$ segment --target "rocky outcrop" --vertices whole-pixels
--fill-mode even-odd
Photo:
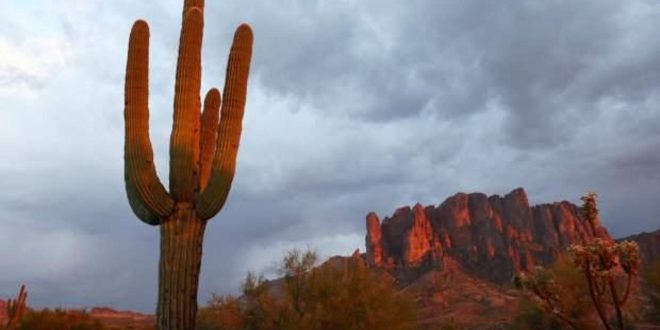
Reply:
[[[536,264],[546,264],[552,261],[572,244],[582,244],[595,237],[610,239],[606,229],[597,223],[592,225],[581,220],[579,207],[565,201],[549,204],[530,206],[526,193],[521,187],[502,197],[495,195],[489,197],[481,193],[459,193],[450,197],[438,206],[422,207],[419,203],[412,208],[404,207],[397,209],[391,217],[385,217],[381,224],[375,212],[367,215],[367,261],[370,265],[393,270],[400,273],[404,270],[413,270],[417,273],[424,269],[443,266],[443,256],[451,256],[475,275],[496,282],[509,282],[514,273],[531,270]]]
[[[391,217],[385,218],[381,225],[376,214],[372,212],[367,217],[367,234],[366,238],[367,252],[367,261],[369,265],[374,266],[394,268],[398,267],[413,268],[419,266],[432,264],[434,260],[438,260],[442,255],[442,247],[434,232],[434,230],[426,211],[420,204],[416,204],[414,208],[404,207],[397,209]]]
[[[377,215],[373,211],[367,215],[366,223],[367,222],[366,248],[367,250],[367,259],[370,263],[370,265],[381,265],[383,262],[383,252],[382,243],[381,226],[380,221]]]
[[[426,263],[430,263],[442,256],[442,249],[440,244],[434,234],[432,225],[426,215],[426,211],[419,203],[414,206],[409,222],[412,223],[403,238],[403,244],[402,248],[403,256],[403,266],[412,267]]]
[[[640,248],[640,252],[642,259],[642,263],[647,264],[651,264],[656,262],[660,262],[660,229],[652,232],[645,232],[620,239],[619,241],[623,241],[627,240],[636,242]]]

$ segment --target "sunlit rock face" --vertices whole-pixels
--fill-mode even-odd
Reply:
[[[367,233],[366,238],[367,260],[370,266],[378,266],[382,265],[383,259],[383,250],[382,243],[381,226],[380,221],[377,215],[373,211],[367,215]]]
[[[429,257],[433,260],[432,256],[434,251],[439,253],[440,247],[434,236],[432,225],[426,215],[425,209],[419,203],[414,206],[412,212],[407,216],[412,218],[408,221],[412,224],[406,232],[403,238],[403,259],[402,257],[403,266],[416,266],[422,264]]]
[[[567,201],[530,206],[526,193],[521,187],[502,197],[495,195],[489,197],[481,193],[460,193],[453,195],[437,206],[422,207],[419,203],[412,208],[403,207],[396,210],[392,216],[383,218],[382,224],[374,212],[367,215],[367,261],[369,265],[389,269],[399,273],[409,270],[419,273],[434,267],[442,267],[444,256],[450,256],[475,275],[496,282],[509,282],[514,273],[531,270],[536,264],[549,264],[571,244],[582,244],[595,237],[610,238],[605,228],[596,223],[595,227],[579,218],[580,209]]]

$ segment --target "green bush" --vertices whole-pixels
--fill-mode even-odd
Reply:
[[[396,289],[391,278],[385,274],[380,274],[368,269],[365,263],[357,256],[340,262],[330,262],[314,268],[317,259],[314,251],[301,252],[295,249],[285,257],[282,264],[282,281],[269,283],[248,273],[243,285],[243,296],[239,298],[216,298],[201,310],[198,330],[221,329],[289,329],[293,330],[356,329],[415,329],[415,309],[411,298]]]

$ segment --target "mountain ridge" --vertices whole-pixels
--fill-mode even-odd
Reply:
[[[445,256],[451,256],[470,272],[479,277],[500,284],[508,282],[515,273],[531,271],[536,265],[550,264],[572,244],[583,244],[595,237],[612,240],[606,228],[597,219],[593,224],[582,220],[579,207],[567,201],[541,204],[530,206],[524,188],[517,188],[504,196],[494,195],[488,196],[482,193],[458,193],[451,196],[437,206],[423,206],[419,204],[397,208],[391,216],[380,219],[373,211],[366,215],[366,260],[370,266],[389,270],[404,282],[412,280],[432,268],[442,268]]]

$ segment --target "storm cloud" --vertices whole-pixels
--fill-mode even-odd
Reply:
[[[290,248],[316,248],[323,257],[364,248],[364,216],[372,210],[384,217],[401,205],[436,204],[458,191],[503,194],[522,185],[533,204],[565,200],[577,203],[584,192],[598,191],[603,222],[616,237],[659,228],[660,165],[660,5],[645,0],[541,1],[314,1],[242,1],[207,1],[203,56],[203,88],[222,87],[227,54],[235,26],[249,21],[256,37],[236,179],[224,210],[207,226],[199,301],[207,299],[212,292],[235,293],[247,270],[275,276],[280,258]],[[0,234],[0,298],[12,295],[21,282],[27,282],[32,306],[108,306],[152,312],[155,307],[159,230],[142,224],[130,212],[123,188],[123,84],[129,28],[135,19],[145,18],[151,25],[150,99],[152,140],[160,179],[167,180],[176,52],[181,14],[181,0],[136,1],[11,0],[0,3]]]

